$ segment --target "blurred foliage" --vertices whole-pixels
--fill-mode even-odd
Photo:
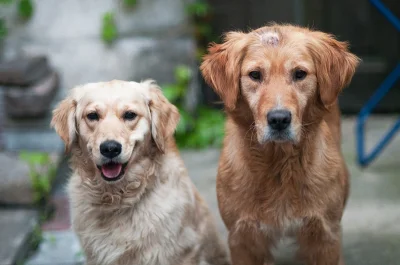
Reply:
[[[0,4],[7,4],[5,5],[10,4],[14,1],[14,0],[0,0]]]
[[[18,13],[20,17],[20,18],[25,19],[30,19],[32,16],[34,9],[33,4],[31,0],[20,0],[18,4]]]
[[[37,250],[40,244],[43,240],[43,235],[42,231],[40,227],[40,225],[35,225],[35,226],[32,233],[30,240],[30,251],[32,251]]]
[[[34,192],[34,201],[39,205],[46,203],[46,202],[50,196],[51,189],[51,185],[55,177],[56,171],[56,167],[52,163],[50,156],[46,153],[28,152],[20,152],[20,159],[28,163],[30,170],[30,175]]]
[[[110,44],[118,37],[118,33],[115,21],[114,13],[110,12],[108,12],[103,15],[101,34],[102,38],[102,39],[105,43]]]
[[[124,5],[129,8],[134,8],[137,4],[137,0],[123,0]]]
[[[217,38],[213,32],[211,24],[212,18],[212,9],[210,5],[204,0],[197,0],[192,3],[188,5],[186,9],[187,13],[191,19],[194,29],[194,35],[196,39],[197,45],[197,50],[196,55],[199,60],[206,52],[207,45],[211,42],[215,41]]]
[[[118,30],[117,25],[115,21],[115,15],[114,13],[110,11],[111,12],[106,12],[103,16],[102,20],[101,35],[102,39],[105,43],[109,45],[113,43],[118,37]],[[132,9],[136,7],[137,5],[137,0],[123,0],[123,5],[127,8]]]
[[[19,0],[18,2],[17,0],[17,5],[18,15],[21,19],[26,20],[30,19],[32,17],[34,10],[34,6],[32,2],[32,0]],[[4,18],[0,18],[0,40],[5,38],[7,36],[8,32],[6,22]],[[8,5],[14,2],[16,0],[0,0],[0,6],[3,5]]]
[[[183,103],[192,74],[190,68],[186,66],[178,66],[175,71],[175,83],[163,86],[163,92],[167,99],[178,107],[181,117],[175,133],[176,142],[180,148],[202,148],[210,146],[221,146],[224,134],[224,125],[225,119],[224,115],[221,111],[212,109],[204,106],[200,106],[197,111],[196,115],[192,115],[183,109]]]
[[[30,169],[30,174],[34,196],[34,200],[40,211],[38,223],[34,228],[29,242],[30,246],[30,251],[28,256],[38,249],[44,238],[40,225],[51,218],[54,213],[54,208],[48,203],[51,192],[51,186],[54,180],[56,173],[56,167],[48,153],[34,152],[24,152],[19,153],[19,158],[27,163]]]
[[[0,40],[6,37],[8,31],[6,25],[5,20],[0,18]]]

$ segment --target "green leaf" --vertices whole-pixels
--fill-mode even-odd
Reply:
[[[84,253],[83,250],[78,250],[80,251],[76,252],[74,256],[76,257],[74,258],[79,258],[84,257]]]
[[[178,134],[186,134],[187,130],[194,126],[194,120],[192,116],[188,113],[183,110],[180,110],[180,120],[177,127],[176,132]]]
[[[103,15],[103,20],[101,34],[103,41],[107,43],[108,44],[110,44],[117,38],[118,34],[116,25],[114,15],[112,12],[108,12]]]
[[[187,6],[187,9],[186,9],[189,15],[193,16],[197,16],[202,17],[207,16],[210,12],[210,8],[209,4],[204,1],[197,1]]]
[[[28,152],[22,151],[21,153],[20,151],[19,158],[22,160],[26,162],[31,166],[41,165],[42,166],[50,163],[50,157],[47,153],[33,152]]]
[[[137,4],[137,0],[124,0],[123,3],[124,1],[124,5],[130,8],[135,7]]]
[[[202,36],[208,38],[206,39],[211,39],[212,37],[212,29],[211,25],[207,24],[198,24],[196,27],[197,32]]]
[[[178,86],[174,85],[164,85],[162,89],[164,96],[172,103],[177,101],[182,95],[181,96],[182,92],[181,90]]]
[[[47,239],[50,244],[50,245],[55,246],[57,241],[56,237],[52,234],[50,234]]]
[[[43,195],[45,196],[46,195],[50,192],[50,184],[49,180],[47,176],[42,176],[39,178],[40,190],[41,190]]]
[[[5,38],[7,36],[8,32],[6,25],[6,23],[4,19],[0,18],[0,40]]]
[[[18,13],[20,17],[24,19],[28,19],[32,17],[34,7],[32,1],[30,0],[20,0],[18,4]]]
[[[56,167],[54,166],[49,166],[47,174],[48,174],[48,178],[51,183],[54,179],[56,175]]]
[[[224,130],[225,116],[221,111],[212,109],[205,107],[200,107],[198,111],[198,115],[197,119],[192,121],[193,129],[191,130],[182,131],[181,134],[177,134],[177,141],[179,147],[188,148],[204,148],[210,146],[220,146],[222,143],[224,135]]]
[[[12,3],[14,1],[12,0],[0,0],[0,4],[2,4],[7,5]]]
[[[178,66],[177,66],[175,70],[175,78],[178,84],[183,84],[187,85],[192,75],[191,69],[187,66],[182,65]]]

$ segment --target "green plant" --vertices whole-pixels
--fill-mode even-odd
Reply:
[[[175,71],[175,78],[176,82],[173,84],[163,86],[163,93],[171,103],[175,104],[179,110],[181,117],[175,133],[176,142],[180,148],[202,148],[210,146],[220,146],[223,138],[225,116],[221,112],[204,106],[200,106],[197,111],[196,115],[192,115],[183,109],[183,101],[186,95],[187,88],[192,75],[191,69],[186,66],[178,66]]]
[[[0,4],[2,4],[7,5],[12,3],[14,1],[12,0],[0,0]]]
[[[110,44],[118,37],[118,33],[115,21],[114,13],[110,12],[108,12],[103,15],[101,34],[102,38],[102,39],[105,43]]]
[[[84,257],[84,253],[83,250],[78,250],[80,251],[76,252],[74,256],[75,256],[75,259],[82,259],[80,258]]]
[[[36,224],[34,228],[30,239],[30,247],[31,251],[36,250],[39,246],[40,244],[43,240],[43,234],[40,225]]]
[[[34,6],[32,2],[32,0],[19,0],[17,3],[17,8],[19,17],[25,20],[26,20],[30,19],[32,15],[34,10]],[[8,32],[5,19],[4,18],[0,18],[0,40],[5,38],[7,36]],[[14,0],[0,0],[0,5],[7,5],[11,4]]]
[[[197,0],[192,3],[188,5],[186,9],[187,13],[191,19],[194,29],[194,35],[196,39],[197,45],[196,57],[199,59],[205,54],[208,43],[215,41],[217,38],[213,32],[211,24],[212,16],[212,9],[210,5],[204,0]]]
[[[8,31],[6,25],[5,20],[0,18],[0,40],[5,38],[7,35]]]
[[[124,5],[129,8],[132,8],[136,6],[137,4],[137,0],[123,0]]]
[[[47,242],[48,241],[50,245],[55,246],[57,242],[57,241],[56,237],[52,234],[49,234],[47,238]]]
[[[31,17],[33,13],[34,7],[32,2],[30,1],[32,0],[20,0],[18,4],[18,12],[19,16],[23,19],[27,19],[31,18]]]
[[[25,152],[20,152],[20,159],[28,163],[30,170],[30,175],[33,189],[34,193],[34,200],[37,204],[41,204],[46,202],[50,195],[51,189],[51,185],[54,179],[56,171],[56,167],[53,165],[49,155],[47,153]]]

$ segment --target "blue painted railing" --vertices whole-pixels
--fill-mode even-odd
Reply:
[[[400,129],[400,118],[394,124],[383,136],[368,154],[365,149],[365,123],[375,107],[389,91],[400,77],[400,62],[393,71],[392,71],[378,88],[373,95],[362,108],[358,115],[357,122],[356,136],[358,161],[361,166],[368,166],[383,150]],[[375,6],[391,23],[400,33],[400,20],[379,0],[370,0],[371,4]]]

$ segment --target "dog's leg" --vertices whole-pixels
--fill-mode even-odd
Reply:
[[[231,257],[232,265],[273,265],[273,257],[269,250],[268,245],[263,239],[259,238],[252,238],[252,240],[248,240],[250,239],[249,235],[242,235],[238,236],[236,233],[235,235],[229,234],[229,245]]]
[[[341,233],[340,224],[333,225],[329,225],[323,220],[316,218],[311,218],[305,225],[298,234],[299,250],[299,257],[308,265],[344,265],[344,262],[342,258],[341,237]]]

